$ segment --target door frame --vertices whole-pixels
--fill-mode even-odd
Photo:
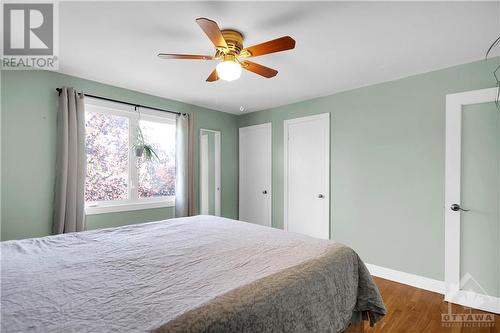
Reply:
[[[272,145],[273,141],[272,130],[272,123],[270,122],[241,127],[238,130],[238,174],[238,184],[241,184],[241,177],[240,166],[242,165],[241,156],[241,133],[245,131],[262,128],[269,129],[270,135],[270,164],[269,166],[271,175],[268,193],[269,197],[268,218],[268,223],[264,226],[272,227],[272,223],[273,215],[272,217],[273,197],[273,191],[272,187],[273,183],[273,150]],[[239,194],[238,203],[238,219],[241,208],[240,195]],[[238,195],[242,188],[239,186]]]
[[[208,180],[208,134],[200,134],[200,162],[199,160],[200,168],[199,177],[200,205],[200,214],[204,214],[204,209],[208,209],[209,203],[208,205],[209,200],[208,198],[209,194],[205,187],[206,183]]]
[[[496,313],[500,313],[500,298],[463,290],[460,289],[460,246],[461,216],[460,212],[455,212],[450,209],[451,204],[460,204],[461,179],[461,146],[462,124],[462,110],[464,105],[494,102],[499,88],[489,88],[477,90],[451,94],[446,95],[445,148],[445,200],[444,204],[445,226],[445,301]],[[473,298],[480,301],[474,307],[470,302]]]
[[[221,138],[222,132],[218,130],[209,129],[203,128],[199,128],[199,146],[200,144],[199,153],[199,193],[199,201],[200,199],[199,208],[201,213],[202,201],[202,194],[203,192],[201,187],[202,181],[202,159],[201,155],[202,151],[202,140],[203,136],[202,132],[209,132],[214,133],[214,199],[214,205],[215,209],[214,212],[215,216],[221,216],[221,150],[221,146],[222,142]],[[208,155],[208,149],[207,152]]]
[[[214,192],[215,190],[215,196],[214,200],[215,210],[214,212],[216,216],[221,216],[221,158],[221,135],[222,135],[221,131],[214,131],[214,143],[215,145],[214,150],[214,154],[215,162],[214,160],[215,178],[215,187]]]
[[[314,120],[322,119],[328,122],[328,138],[325,150],[325,154],[329,157],[326,161],[326,166],[328,181],[328,188],[326,200],[328,201],[328,213],[329,235],[329,239],[332,239],[331,211],[331,198],[330,163],[331,158],[330,153],[330,142],[331,138],[330,133],[330,113],[328,112],[314,115],[296,118],[284,120],[283,133],[284,131],[283,142],[283,151],[284,155],[283,164],[284,176],[283,209],[283,216],[284,230],[288,231],[288,182],[289,178],[288,171],[288,131],[289,125]]]

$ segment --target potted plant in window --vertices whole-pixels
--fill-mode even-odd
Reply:
[[[158,155],[152,145],[146,142],[140,126],[137,127],[137,132],[135,142],[133,146],[133,148],[135,152],[136,157],[143,157],[144,155],[145,160],[150,161],[157,160],[158,162],[159,158]]]

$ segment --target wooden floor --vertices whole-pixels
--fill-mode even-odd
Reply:
[[[494,323],[487,323],[483,324],[493,327],[478,327],[474,324],[476,327],[463,327],[468,324],[457,323],[452,327],[445,327],[442,322],[442,314],[446,314],[450,313],[449,304],[443,301],[443,295],[408,286],[379,278],[373,278],[378,286],[384,300],[387,310],[387,315],[372,328],[365,326],[365,333],[397,333],[401,332],[408,333],[428,333],[432,332],[455,333],[500,333],[500,315],[494,316]],[[451,305],[451,313],[459,314],[478,313],[486,314],[486,312],[468,309],[458,305]]]

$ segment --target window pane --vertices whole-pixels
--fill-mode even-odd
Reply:
[[[128,198],[128,163],[129,141],[129,123],[128,118],[96,112],[86,111],[86,142],[87,172],[85,194],[85,202],[116,200],[123,200]]]
[[[175,195],[175,125],[171,124],[141,120],[140,124],[146,143],[152,145],[160,160],[146,161],[144,157],[138,158],[138,196],[141,198],[169,196]]]

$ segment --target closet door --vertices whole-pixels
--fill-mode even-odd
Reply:
[[[330,194],[329,177],[330,169],[329,144],[330,140],[329,127],[329,113],[287,120],[284,123],[284,153],[285,157],[284,164],[285,169],[284,194],[284,216],[285,230],[300,233],[319,238],[329,239],[330,235],[329,211],[330,203]]]
[[[267,226],[271,226],[271,169],[271,123],[266,123],[258,125],[240,128],[239,131],[239,220]]]

